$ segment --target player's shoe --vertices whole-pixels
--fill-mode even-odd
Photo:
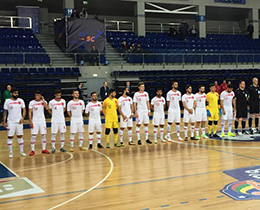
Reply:
[[[160,140],[162,143],[166,143],[166,139],[165,141],[162,137]]]
[[[188,141],[188,137],[185,137],[185,141]]]
[[[190,137],[190,140],[199,140],[195,138],[197,137]]]
[[[110,144],[108,143],[107,142],[106,148],[110,148]]]
[[[12,159],[13,157],[13,153],[9,153],[9,158]]]
[[[81,146],[79,147],[80,151],[86,151],[87,149],[85,147]]]
[[[235,134],[238,138],[239,134],[238,131],[237,133],[236,131]],[[242,133],[243,135],[243,132]]]
[[[117,142],[113,145],[116,147],[121,147],[121,144]]]
[[[35,151],[31,151],[29,154],[29,156],[33,156],[35,153]]]
[[[129,145],[135,145],[135,142],[131,141],[129,141]]]
[[[154,141],[154,144],[157,144],[158,142],[156,138]]]
[[[74,152],[74,147],[70,147],[69,151],[72,152]]]
[[[67,152],[62,146],[60,149],[60,152]]]
[[[27,155],[23,152],[20,153],[22,157],[26,157]]]
[[[210,133],[207,134],[208,138],[212,138],[212,134]]]
[[[148,138],[146,141],[147,144],[152,144],[152,143]]]
[[[123,146],[124,148],[124,143],[122,142],[120,142],[122,148]]]
[[[223,138],[225,138],[225,133],[223,131],[221,134],[222,139]]]
[[[231,132],[228,132],[228,136],[231,137],[235,137],[236,135]]]
[[[98,143],[97,146],[97,148],[101,149],[105,148],[100,144],[102,143]],[[92,150],[92,147],[91,148]]]
[[[50,152],[46,149],[44,150],[42,150],[42,154],[50,154]]]
[[[244,135],[249,135],[249,133],[247,131],[243,130],[242,133]]]
[[[88,150],[92,150],[93,147],[92,144],[90,144]]]
[[[213,134],[213,137],[218,138],[220,138],[220,136],[216,134]]]
[[[170,136],[166,135],[165,134],[165,138],[168,142],[172,142],[172,140]]]
[[[196,140],[200,140],[200,136],[198,135],[195,136]]]
[[[206,135],[204,134],[203,134],[202,133],[201,138],[206,139],[210,138]]]
[[[56,150],[55,148],[52,148],[52,154],[55,154]]]
[[[253,133],[255,132],[251,129],[249,129],[250,136],[251,135],[255,134]]]
[[[138,140],[138,145],[142,145],[142,144],[141,140]]]

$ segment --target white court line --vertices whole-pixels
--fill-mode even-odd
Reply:
[[[105,157],[110,163],[110,169],[107,175],[99,182],[97,184],[86,191],[73,198],[66,201],[47,210],[52,210],[60,207],[68,203],[77,199],[90,192],[96,188],[106,180],[111,174],[113,170],[114,166],[113,161],[106,155],[102,153],[95,150],[92,150],[92,151],[97,153]]]
[[[73,155],[71,153],[67,152],[65,152],[71,156],[67,159],[63,161],[56,163],[44,166],[32,168],[25,169],[15,170],[19,172],[20,171],[28,171],[38,169],[50,167],[62,164],[67,162],[73,158]]]
[[[19,177],[19,175],[17,174],[3,163],[3,162],[0,161],[0,163],[10,171],[17,177]]]

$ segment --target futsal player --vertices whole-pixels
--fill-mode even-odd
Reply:
[[[7,143],[9,151],[9,158],[13,158],[13,152],[12,148],[13,140],[14,135],[16,134],[18,141],[21,156],[26,156],[26,154],[24,153],[23,126],[24,119],[26,115],[26,111],[25,104],[23,99],[19,98],[19,93],[17,89],[13,87],[11,90],[11,98],[7,99],[4,104],[3,122],[3,126],[7,131],[7,137],[8,135]],[[8,114],[8,118],[7,118],[7,114]],[[7,122],[6,124],[6,118]]]
[[[184,127],[185,141],[188,141],[188,123],[190,123],[191,127],[191,135],[190,139],[193,140],[198,140],[194,137],[195,121],[195,114],[194,110],[196,106],[196,102],[194,94],[192,94],[192,89],[191,85],[186,85],[185,89],[187,93],[182,96],[182,101],[184,109],[184,119],[183,117]]]
[[[134,115],[133,112],[134,112],[133,105],[133,101],[131,97],[128,95],[130,95],[129,90],[126,86],[123,90],[122,95],[118,100],[118,110],[120,114],[120,129],[119,133],[120,141],[121,146],[124,146],[123,139],[123,132],[126,127],[128,129],[128,133],[129,145],[135,145],[135,144],[132,140],[132,135],[133,119],[132,119]]]
[[[35,144],[36,138],[39,132],[40,132],[42,145],[42,153],[45,154],[50,154],[50,153],[46,148],[46,132],[47,134],[46,125],[46,121],[44,111],[44,109],[48,110],[49,108],[47,103],[44,98],[39,91],[35,91],[35,99],[31,101],[30,100],[29,107],[29,114],[28,112],[29,121],[31,129],[31,151],[29,155],[32,156],[35,154]]]
[[[102,110],[102,106],[100,102],[98,101],[97,100],[97,94],[96,92],[92,92],[91,95],[91,99],[92,99],[86,106],[85,114],[86,112],[86,114],[89,118],[88,133],[89,131],[89,149],[90,151],[93,147],[93,140],[94,134],[96,131],[97,144],[97,148],[101,149],[104,148],[101,143],[101,134],[102,130],[101,119],[100,114]]]
[[[110,129],[113,128],[114,136],[114,146],[119,147],[122,145],[119,143],[118,142],[118,127],[119,129],[118,120],[117,110],[118,106],[118,100],[114,97],[116,96],[116,92],[114,89],[110,89],[109,92],[109,96],[104,100],[102,109],[103,113],[105,116],[105,135],[106,141],[107,143],[106,148],[110,148],[109,137]]]
[[[196,134],[195,138],[198,140],[199,138],[200,140],[199,131],[200,126],[201,128],[202,133],[201,138],[205,139],[209,138],[205,135],[205,126],[207,119],[206,102],[205,86],[201,85],[200,87],[199,85],[199,92],[195,94],[196,106],[195,110],[196,130]]]
[[[235,92],[236,107],[237,113],[236,111],[235,126],[235,133],[237,136],[239,135],[238,130],[239,121],[241,118],[242,130],[242,134],[247,135],[248,135],[248,133],[245,129],[246,125],[246,121],[248,109],[247,108],[249,96],[248,91],[245,89],[246,85],[244,80],[240,81],[239,87]]]
[[[66,127],[64,113],[66,110],[66,102],[65,100],[61,98],[61,91],[60,89],[56,89],[54,92],[54,94],[55,98],[50,101],[49,104],[49,109],[48,111],[51,116],[52,116],[51,121],[51,129],[52,137],[51,135],[52,149],[52,153],[55,154],[56,150],[55,144],[56,140],[56,136],[59,131],[60,133],[60,138],[61,144],[60,151],[63,152],[67,152],[64,148],[65,143],[65,139]]]
[[[79,92],[78,90],[74,90],[72,96],[73,96],[73,100],[69,101],[68,105],[67,106],[67,114],[71,117],[70,126],[70,152],[74,152],[74,146],[75,134],[78,133],[79,133],[79,149],[82,151],[86,151],[86,149],[87,148],[83,147],[83,138],[84,128],[83,117],[82,115],[85,109],[85,104],[83,100],[79,99]]]
[[[207,106],[208,124],[208,137],[219,137],[217,134],[217,129],[219,117],[221,114],[221,110],[219,107],[218,103],[219,99],[219,95],[216,91],[214,83],[209,85],[210,91],[206,96],[206,100],[208,104]],[[212,124],[213,126],[213,136],[212,133]]]
[[[142,143],[140,137],[140,129],[142,123],[144,126],[145,135],[146,143],[151,144],[152,144],[148,137],[148,126],[149,122],[150,110],[149,95],[145,90],[145,86],[143,82],[139,82],[138,87],[139,91],[134,94],[133,103],[134,101],[134,109],[136,120],[136,132],[138,141],[138,145],[142,145]]]
[[[249,131],[252,136],[254,133],[252,127],[252,121],[254,117],[255,119],[255,126],[256,132],[260,132],[258,131],[259,117],[259,107],[260,89],[258,83],[258,78],[254,77],[252,81],[253,83],[249,88],[248,90],[249,94],[249,103],[250,109],[249,126]]]
[[[154,111],[153,116],[154,134],[154,143],[157,144],[157,132],[159,125],[160,127],[160,141],[163,143],[167,142],[163,139],[164,129],[165,119],[165,115],[164,111],[166,102],[164,97],[162,95],[163,93],[161,88],[158,88],[156,94],[156,95],[151,101],[151,109]]]
[[[227,84],[227,89],[222,92],[220,96],[220,105],[222,110],[222,114],[221,131],[221,137],[224,138],[225,136],[225,122],[228,121],[228,137],[233,137],[236,135],[231,132],[232,128],[232,124],[234,116],[233,109],[236,114],[236,104],[235,95],[233,91],[233,86],[234,85],[230,84],[228,86]],[[234,105],[234,109],[233,107]]]
[[[178,82],[173,82],[172,85],[172,90],[171,90],[168,92],[166,97],[168,110],[167,131],[167,135],[164,138],[170,142],[172,141],[172,140],[170,136],[171,128],[172,123],[174,122],[176,126],[177,138],[177,140],[182,141],[184,140],[180,137],[180,123],[181,115],[180,108],[181,94],[179,90],[178,92]]]

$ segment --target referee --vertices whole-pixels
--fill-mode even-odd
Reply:
[[[249,95],[249,102],[250,110],[249,125],[249,129],[251,136],[253,133],[252,124],[252,120],[254,116],[255,118],[255,127],[257,132],[258,132],[259,114],[259,103],[260,89],[258,83],[258,78],[253,78],[252,82],[254,83],[249,87],[248,91]]]
[[[235,121],[235,133],[237,137],[239,135],[238,132],[239,119],[243,120],[242,121],[242,134],[247,135],[248,135],[248,131],[247,133],[245,129],[246,123],[247,114],[248,108],[247,110],[248,96],[249,98],[248,92],[245,88],[246,84],[245,85],[245,81],[241,80],[239,84],[239,87],[235,92],[236,107],[237,109]]]

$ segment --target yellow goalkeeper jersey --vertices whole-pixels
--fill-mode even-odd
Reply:
[[[117,123],[118,119],[117,110],[118,104],[118,100],[115,98],[111,100],[109,97],[105,99],[103,103],[103,112],[105,115],[105,120],[106,122],[109,121],[115,122],[116,121]]]
[[[213,93],[209,92],[208,94],[207,92],[206,99],[207,103],[208,101],[207,109],[212,110],[218,110],[219,108],[218,102],[219,100],[219,94],[217,92]]]

